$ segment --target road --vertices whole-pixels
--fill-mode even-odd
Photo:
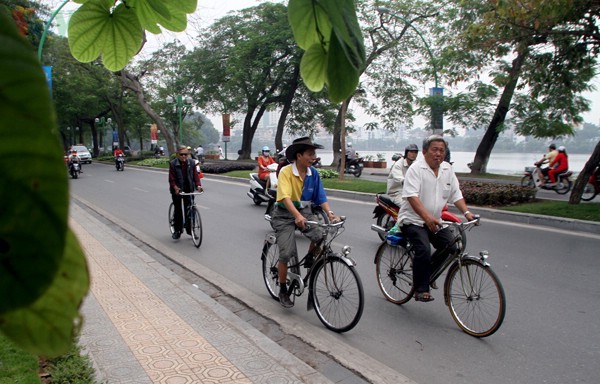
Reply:
[[[376,234],[370,231],[372,204],[331,197],[332,210],[348,217],[347,231],[335,240],[334,248],[349,244],[364,286],[366,302],[363,318],[356,328],[347,334],[331,334],[336,341],[366,354],[419,383],[439,384],[446,383],[541,383],[596,382],[600,372],[597,363],[600,359],[600,287],[598,283],[600,235],[567,232],[554,229],[499,222],[488,220],[468,234],[469,250],[476,252],[482,249],[489,250],[491,263],[504,286],[508,303],[505,321],[500,330],[490,338],[476,339],[458,330],[442,300],[442,292],[434,291],[435,302],[429,303],[410,302],[398,307],[384,300],[375,281],[373,258],[379,242]],[[204,178],[206,192],[199,199],[204,229],[204,242],[198,250],[187,236],[176,242],[170,238],[167,221],[167,210],[170,203],[166,171],[128,168],[123,172],[116,172],[113,166],[93,164],[85,167],[81,179],[70,181],[71,193],[107,211],[173,250],[178,252],[246,288],[249,295],[268,296],[260,275],[260,252],[263,240],[270,227],[263,219],[264,207],[256,207],[245,194],[249,186],[244,181]],[[300,297],[292,310],[284,310],[274,300],[267,304],[272,313],[308,326],[316,332],[322,332],[323,327],[314,313],[306,311],[305,297]],[[299,251],[306,250],[308,242],[301,241]]]

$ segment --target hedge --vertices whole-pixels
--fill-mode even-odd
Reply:
[[[536,192],[535,188],[524,187],[517,185],[475,181],[461,181],[460,184],[463,196],[468,204],[483,206],[504,206],[530,202],[535,199]]]

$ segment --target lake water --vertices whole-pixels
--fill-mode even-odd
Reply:
[[[487,168],[487,172],[492,173],[509,175],[522,174],[525,166],[533,166],[533,163],[541,158],[543,154],[519,153],[496,153],[492,152]],[[451,151],[451,158],[455,172],[470,172],[467,164],[473,161],[475,152],[465,152]],[[590,154],[569,154],[569,163],[570,169],[576,173],[580,172],[589,158]],[[377,153],[384,153],[389,168],[393,163],[391,159],[395,152],[369,151],[358,151],[360,156],[372,155],[376,158]],[[317,155],[321,157],[323,165],[330,165],[333,159],[333,152],[318,150]],[[419,151],[419,158],[423,156]]]

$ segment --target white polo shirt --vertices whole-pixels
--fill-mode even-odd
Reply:
[[[441,218],[441,213],[444,206],[449,203],[452,204],[463,198],[462,193],[460,190],[458,180],[450,164],[446,162],[442,162],[438,171],[437,178],[434,172],[426,162],[423,157],[413,163],[405,175],[402,197],[402,202],[399,213],[400,221],[404,224],[424,225],[424,221],[412,208],[412,207],[406,198],[415,196],[419,197],[425,208],[436,218]]]

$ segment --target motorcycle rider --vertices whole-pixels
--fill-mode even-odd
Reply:
[[[402,201],[402,189],[406,172],[410,166],[416,159],[418,155],[418,146],[415,144],[410,144],[405,147],[404,157],[397,160],[392,166],[387,179],[387,189],[386,193],[390,196],[393,202],[398,206],[400,206]]]
[[[113,153],[115,160],[115,166],[119,167],[118,166],[118,160],[119,156],[124,156],[124,152],[117,146],[116,146],[113,152]]]
[[[535,163],[536,166],[540,166],[545,163],[550,163],[555,159],[558,154],[557,148],[555,144],[551,143],[548,148],[549,152],[542,157],[541,159],[536,162]],[[548,178],[548,173],[550,169],[550,167],[546,167],[542,168],[540,167],[541,174],[540,179],[542,180],[542,184],[547,176]]]
[[[268,166],[275,163],[275,161],[270,154],[270,150],[268,146],[262,147],[261,155],[257,158],[258,166],[258,178],[265,182],[265,186],[264,191],[265,195],[268,191],[269,187],[269,182],[270,172]]]
[[[67,157],[67,161],[68,169],[70,170],[73,163],[78,163],[79,165],[79,171],[82,172],[82,164],[81,159],[78,155],[76,150],[72,149],[74,150],[71,150],[69,156]]]
[[[549,163],[549,169],[548,173],[549,183],[545,184],[543,180],[541,186],[552,187],[556,185],[557,181],[556,176],[561,173],[567,171],[569,167],[568,160],[568,156],[566,152],[566,148],[563,146],[558,146],[558,153],[554,159]]]
[[[358,157],[356,152],[353,147],[351,142],[350,142],[346,144],[348,145],[347,146],[345,154],[346,160],[346,168],[350,168],[350,165],[355,164]]]

